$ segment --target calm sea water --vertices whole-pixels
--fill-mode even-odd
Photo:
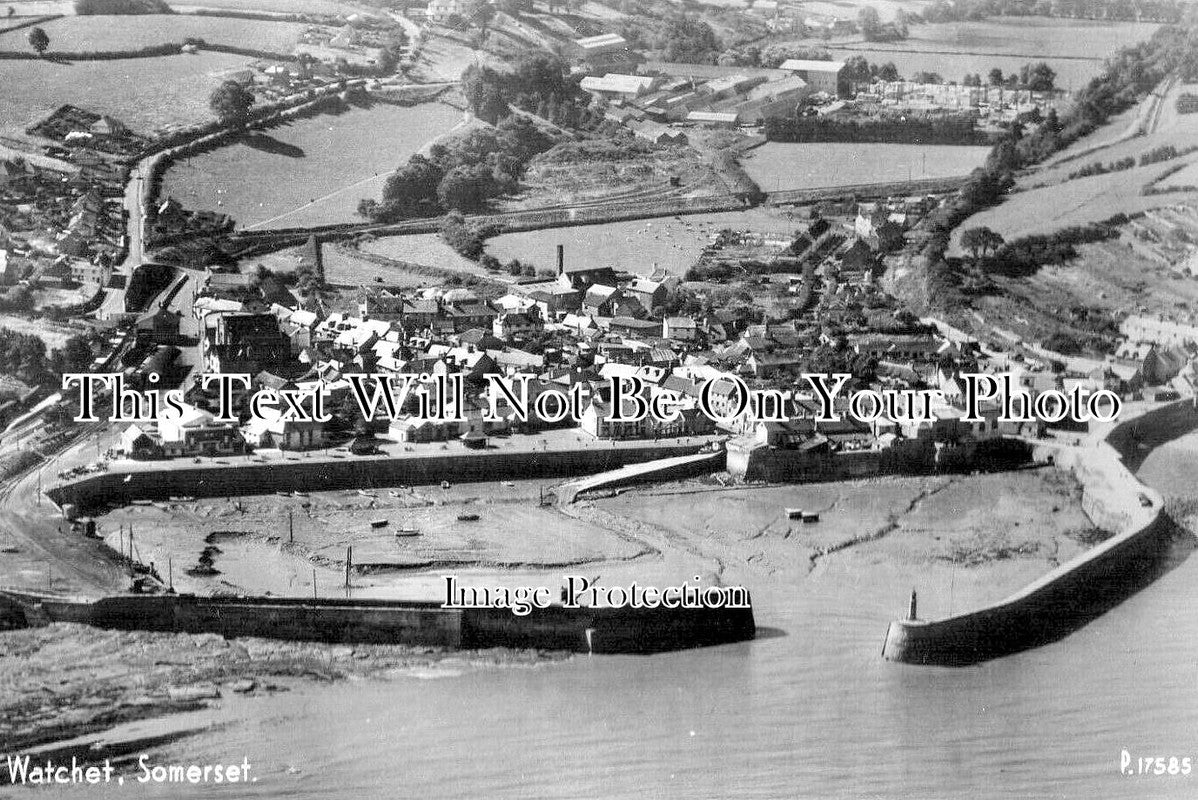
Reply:
[[[879,654],[887,621],[904,609],[901,588],[843,584],[802,590],[755,575],[729,575],[751,584],[764,637],[751,643],[649,657],[586,657],[534,669],[487,670],[428,680],[411,678],[312,688],[237,705],[226,728],[175,744],[155,758],[201,762],[250,759],[260,781],[245,787],[169,787],[147,796],[298,798],[555,797],[852,797],[889,798],[1036,797],[1198,797],[1198,770],[1187,777],[1123,777],[1118,770],[1121,749],[1142,756],[1191,756],[1198,760],[1198,558],[1191,558],[1122,605],[1055,645],[965,669],[919,668],[882,662]],[[1165,450],[1152,457],[1144,472],[1167,474],[1193,466],[1190,454]],[[146,796],[139,786],[110,796]]]

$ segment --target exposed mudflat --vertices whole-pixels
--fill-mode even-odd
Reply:
[[[510,666],[528,667],[569,656],[532,651],[494,650],[465,653],[434,648],[381,645],[331,645],[255,639],[226,640],[215,634],[194,635],[102,630],[74,624],[57,624],[46,627],[0,633],[0,751],[11,752],[107,730],[123,723],[200,709],[238,696],[285,691],[298,682],[368,679],[381,680],[448,676],[483,667]]]

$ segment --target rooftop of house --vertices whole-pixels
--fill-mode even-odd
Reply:
[[[780,64],[780,69],[791,71],[821,72],[828,73],[838,73],[845,67],[845,62],[802,59],[789,59]]]

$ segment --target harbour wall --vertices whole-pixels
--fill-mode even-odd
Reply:
[[[889,661],[949,666],[966,665],[1040,646],[1063,638],[1154,580],[1166,566],[1166,558],[1176,527],[1164,511],[1162,496],[1140,482],[1124,463],[1125,459],[1142,460],[1140,431],[1186,431],[1198,426],[1198,413],[1188,399],[1153,410],[1114,427],[1104,439],[1083,447],[1037,447],[1036,457],[1072,472],[1083,486],[1082,509],[1097,526],[1115,535],[999,602],[971,612],[933,621],[902,619],[890,623],[881,655]]]
[[[209,497],[242,496],[283,491],[312,491],[476,481],[522,478],[564,477],[601,472],[648,461],[696,454],[706,442],[690,444],[661,444],[650,446],[596,446],[581,449],[507,452],[499,450],[396,457],[356,456],[219,464],[150,463],[148,468],[124,471],[117,469],[51,488],[47,493],[59,506],[69,502],[82,510],[107,505],[123,505],[138,499],[159,500],[177,496]]]
[[[721,471],[725,468],[725,451],[720,451],[656,460],[628,466],[575,481],[560,487],[558,491],[559,501],[566,504],[573,503],[580,494],[591,491],[613,488],[654,481],[676,480]]]
[[[753,639],[756,628],[751,608],[604,608],[549,606],[519,617],[506,608],[446,609],[437,604],[392,601],[289,598],[203,598],[190,595],[114,596],[93,601],[14,592],[24,610],[24,624],[71,622],[112,629],[202,633],[338,643],[380,643],[464,649],[503,647],[602,653],[646,654]],[[13,606],[12,598],[0,593],[0,599]]]
[[[1020,440],[1002,438],[979,442],[968,442],[958,445],[939,444],[929,439],[899,440],[886,449],[833,452],[806,452],[801,450],[747,445],[733,442],[728,445],[727,470],[738,480],[778,483],[850,480],[886,475],[913,475],[963,471],[1008,469],[1027,463],[1032,450]]]

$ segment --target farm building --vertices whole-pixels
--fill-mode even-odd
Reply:
[[[430,0],[426,10],[426,18],[434,22],[443,23],[453,16],[461,16],[466,12],[468,4],[465,0]]]
[[[626,124],[636,136],[658,145],[674,145],[683,146],[688,144],[688,138],[684,132],[672,129],[665,125],[649,121],[637,122],[633,121]]]
[[[739,122],[739,113],[735,111],[718,112],[712,111],[692,111],[687,114],[686,119],[688,122],[719,126],[736,126]]]
[[[609,99],[633,99],[652,90],[660,82],[658,78],[651,76],[608,73],[601,77],[589,76],[583,79],[580,84],[582,89],[593,95]]]
[[[789,71],[801,78],[816,92],[825,92],[831,95],[836,95],[839,90],[840,77],[845,65],[844,62],[797,59],[788,59],[782,63],[781,69]]]

